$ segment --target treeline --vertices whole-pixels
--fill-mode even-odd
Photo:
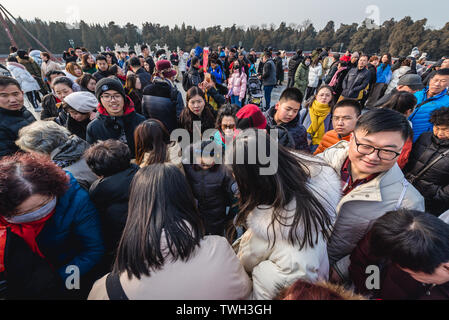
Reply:
[[[331,46],[334,51],[344,50],[347,48],[371,54],[376,53],[390,52],[393,56],[408,56],[415,45],[422,52],[427,52],[430,59],[438,59],[445,55],[449,55],[449,21],[441,30],[433,30],[426,27],[427,19],[414,21],[408,16],[399,21],[393,19],[385,21],[382,25],[372,28],[373,22],[368,20],[360,24],[342,24],[336,29],[335,23],[330,20],[322,30],[317,31],[309,19],[300,24],[287,24],[283,22],[279,26],[271,25],[252,26],[245,28],[234,25],[230,27],[215,26],[199,29],[183,24],[172,28],[154,23],[143,23],[141,30],[134,24],[129,23],[122,27],[111,21],[106,25],[90,24],[80,21],[78,28],[72,28],[64,22],[45,22],[41,20],[28,21],[20,19],[17,20],[54,53],[61,53],[70,46],[69,39],[73,40],[76,46],[83,46],[94,52],[100,51],[100,46],[114,48],[115,44],[123,45],[127,43],[132,46],[137,43],[147,43],[152,46],[158,44],[162,46],[166,44],[171,48],[178,46],[185,50],[189,50],[199,44],[203,46],[234,45],[241,45],[247,49],[252,48],[259,50],[269,46],[285,50],[295,50],[299,48],[306,50],[312,50],[317,47]],[[9,27],[20,48],[38,47],[39,46],[22,31],[23,35],[18,34],[17,28]],[[10,43],[5,31],[2,27],[0,33],[0,53],[7,53]]]

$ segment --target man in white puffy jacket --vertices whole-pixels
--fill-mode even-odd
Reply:
[[[329,261],[331,266],[331,280],[337,282],[348,279],[349,256],[358,243],[367,233],[376,219],[383,216],[386,212],[404,208],[424,211],[424,200],[420,193],[408,182],[397,164],[397,160],[407,139],[411,133],[411,129],[407,119],[395,111],[388,109],[378,109],[368,112],[360,117],[352,134],[349,142],[341,141],[320,155],[340,176],[343,189],[343,196],[337,207],[337,217],[328,246]]]

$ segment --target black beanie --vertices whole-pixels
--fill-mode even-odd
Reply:
[[[103,78],[96,84],[95,93],[97,100],[100,101],[100,97],[105,91],[112,90],[116,91],[123,96],[123,97],[126,102],[126,97],[124,88],[120,81],[110,78]]]

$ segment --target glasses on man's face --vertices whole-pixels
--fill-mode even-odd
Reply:
[[[340,117],[334,116],[332,118],[333,121],[337,122],[341,121],[346,122],[353,120],[353,117],[347,116]]]
[[[358,143],[356,136],[354,131],[353,136],[354,134],[354,139],[357,149],[357,151],[361,154],[365,155],[369,155],[376,151],[377,149],[377,154],[380,159],[389,161],[393,160],[398,157],[400,153],[390,150],[382,149],[374,147],[370,145],[362,144]]]
[[[101,98],[106,101],[111,101],[113,99],[117,101],[121,98],[121,95],[119,94],[115,95],[102,95]]]

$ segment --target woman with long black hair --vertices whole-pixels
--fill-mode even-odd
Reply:
[[[190,135],[191,142],[193,142],[194,132],[200,137],[202,136],[205,130],[209,129],[213,129],[215,125],[215,117],[213,113],[212,109],[206,102],[205,96],[203,91],[197,87],[192,87],[187,91],[186,96],[186,101],[187,107],[183,109],[180,115],[178,123],[178,127],[186,130]],[[200,121],[201,127],[197,126]]]
[[[330,230],[336,218],[336,208],[340,198],[341,187],[339,178],[333,169],[316,158],[292,152],[279,145],[262,130],[248,129],[239,134],[233,143],[233,148],[227,153],[227,161],[232,160],[232,168],[239,192],[239,212],[235,221],[235,225],[246,227],[246,231],[240,239],[239,244],[238,256],[246,271],[252,274],[254,299],[273,299],[283,287],[287,286],[299,279],[315,282],[319,280],[327,280],[329,269],[327,246]],[[270,149],[268,156],[269,162],[263,161],[261,155]]]
[[[231,247],[225,238],[217,236],[204,236],[204,228],[191,190],[185,177],[177,167],[171,164],[153,164],[138,171],[133,180],[131,187],[127,222],[121,238],[112,272],[95,283],[88,298],[92,300],[137,299],[160,299],[183,300],[209,299],[222,300],[247,299],[251,291],[251,282]],[[117,297],[109,285],[121,288],[121,295]]]

